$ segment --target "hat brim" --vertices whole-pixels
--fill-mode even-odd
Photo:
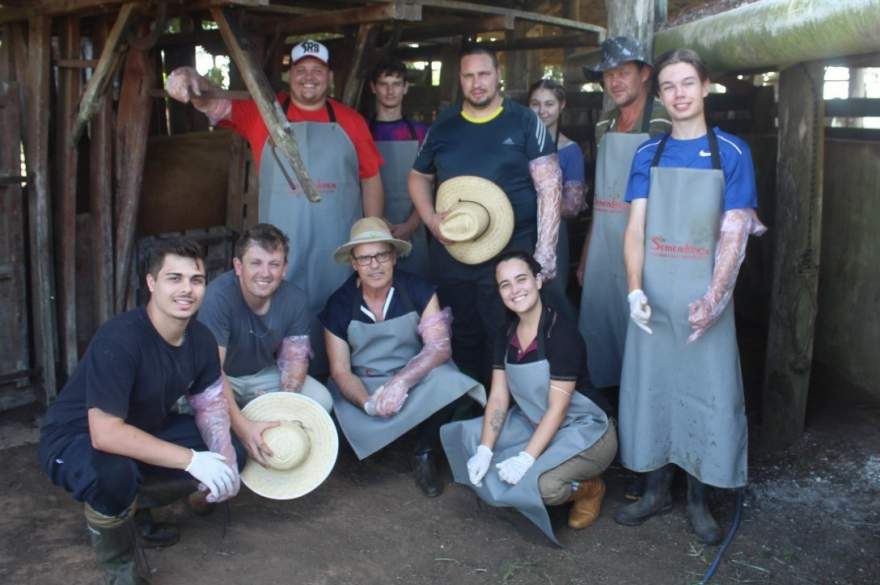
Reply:
[[[485,232],[475,240],[446,244],[445,246],[450,255],[460,262],[471,265],[480,264],[490,260],[499,254],[508,244],[514,231],[514,213],[509,198],[499,186],[485,178],[474,176],[460,176],[444,181],[438,188],[436,202],[436,212],[441,213],[447,211],[460,201],[470,201],[480,204],[489,211],[490,222]]]
[[[393,245],[399,257],[405,257],[412,251],[412,243],[394,238],[366,238],[366,239],[348,242],[337,248],[334,253],[334,259],[337,263],[344,264],[348,264],[351,260],[351,253],[352,249],[359,245],[373,243],[387,243]]]
[[[242,409],[242,414],[251,421],[265,422],[274,421],[295,421],[301,424],[309,437],[310,449],[306,459],[294,468],[287,470],[278,470],[264,467],[252,459],[248,460],[241,474],[241,481],[257,495],[276,500],[288,500],[304,496],[315,489],[329,476],[337,460],[339,442],[336,428],[330,416],[318,402],[300,393],[282,391],[265,394],[254,399]],[[308,375],[303,386],[321,385]]]

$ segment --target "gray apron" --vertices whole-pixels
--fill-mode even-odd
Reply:
[[[434,369],[418,384],[412,388],[401,410],[391,417],[371,416],[345,398],[332,379],[328,381],[328,388],[333,396],[334,410],[343,432],[359,459],[363,459],[381,449],[424,421],[436,412],[468,392],[478,401],[485,405],[485,391],[480,384],[459,371],[450,360]],[[352,320],[347,329],[348,341],[351,351],[352,370],[361,380],[371,395],[422,349],[422,342],[416,330],[421,317],[414,309],[402,316],[376,323],[368,323]],[[394,294],[404,294],[398,287]],[[360,311],[360,303],[356,303],[356,311]],[[404,296],[405,302],[412,306],[411,302]]]
[[[657,167],[666,139],[659,147],[653,163],[647,211],[643,287],[652,308],[651,324],[652,336],[629,324],[620,393],[620,453],[623,466],[644,473],[672,462],[708,485],[725,488],[743,487],[747,480],[747,431],[740,364],[735,329],[733,303],[729,304],[717,322],[695,343],[685,343],[692,330],[688,323],[688,304],[704,295],[712,276],[723,201],[724,183],[714,131],[708,130],[714,170]]]
[[[619,385],[629,313],[626,276],[623,253],[623,240],[630,207],[624,200],[631,164],[638,146],[649,138],[651,100],[647,100],[642,116],[642,131],[637,133],[605,132],[598,147],[595,192],[593,207],[591,236],[584,273],[584,285],[582,290],[579,329],[586,342],[590,377],[596,387],[601,388]]]
[[[549,362],[545,359],[527,364],[504,363],[508,387],[516,403],[509,411],[494,448],[494,455],[488,472],[479,488],[470,483],[467,467],[467,460],[476,453],[482,435],[483,417],[450,423],[441,427],[441,440],[456,482],[470,487],[488,504],[498,507],[514,507],[540,528],[549,539],[558,544],[539,491],[538,480],[541,475],[593,446],[606,432],[609,424],[606,414],[594,403],[578,392],[574,391],[564,420],[551,442],[519,482],[512,486],[499,478],[496,464],[524,450],[547,409],[550,380]],[[543,333],[539,329],[538,338],[539,352],[543,353]]]
[[[350,275],[351,267],[333,262],[333,250],[347,241],[352,224],[363,215],[357,152],[350,139],[336,120],[330,101],[326,105],[330,123],[298,122],[290,124],[299,146],[304,165],[322,197],[320,202],[312,203],[306,197],[286,159],[277,153],[269,137],[263,149],[260,166],[259,221],[274,224],[290,238],[287,279],[293,281],[306,292],[308,303],[311,344],[314,356],[309,366],[312,376],[324,376],[328,371],[323,329],[317,318],[327,299]],[[282,107],[286,113],[289,107],[289,97]]]
[[[385,162],[380,169],[385,197],[385,216],[393,224],[403,223],[410,215],[413,210],[413,204],[410,198],[408,188],[408,176],[419,150],[418,137],[414,127],[409,120],[404,119],[410,130],[412,140],[400,141],[376,141],[375,143]],[[396,267],[428,279],[428,256],[425,226],[421,223],[411,237],[412,251],[407,257],[398,259]]]

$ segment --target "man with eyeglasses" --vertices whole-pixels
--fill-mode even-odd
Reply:
[[[309,338],[309,318],[306,294],[300,287],[283,278],[287,268],[289,241],[286,235],[273,225],[260,223],[245,231],[236,243],[233,269],[216,278],[208,286],[198,318],[212,333],[218,345],[220,362],[226,383],[224,388],[230,408],[230,425],[244,443],[250,456],[263,465],[271,453],[262,439],[262,433],[275,423],[251,422],[241,414],[240,408],[261,394],[280,391],[299,392],[317,401],[329,412],[333,406],[329,391],[318,383],[305,383],[311,349]]]
[[[318,319],[323,325],[331,376],[328,386],[333,396],[334,411],[345,435],[359,459],[363,459],[386,446],[408,431],[415,429],[416,443],[413,466],[416,483],[426,496],[433,497],[442,493],[443,484],[438,474],[435,455],[439,447],[439,427],[451,418],[458,399],[468,393],[485,404],[485,392],[480,384],[460,372],[451,361],[450,327],[451,317],[449,308],[441,311],[434,286],[420,277],[395,268],[398,257],[408,255],[413,247],[410,243],[392,236],[389,225],[381,218],[367,217],[352,225],[350,241],[335,250],[334,257],[339,264],[349,264],[356,271],[329,299]]]

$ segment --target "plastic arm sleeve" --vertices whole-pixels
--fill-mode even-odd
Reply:
[[[186,66],[177,68],[168,75],[165,88],[169,96],[178,101],[185,103],[193,101],[193,106],[208,117],[212,125],[216,125],[219,121],[230,118],[233,103],[228,99],[217,98],[211,99],[198,99],[201,89],[219,89],[212,83],[198,74],[194,68]],[[192,99],[194,95],[198,98]]]
[[[451,356],[451,331],[452,313],[448,306],[436,314],[422,319],[418,326],[418,332],[424,342],[421,351],[416,355],[377,392],[378,396],[374,395],[377,412],[383,416],[389,416],[399,411],[402,407],[410,389],[421,381],[433,369],[449,360]]]
[[[739,271],[745,256],[748,237],[752,235],[761,236],[767,229],[758,218],[754,209],[736,209],[725,212],[722,218],[719,239],[716,249],[713,274],[707,292],[699,299],[689,305],[689,323],[692,329],[688,342],[696,341],[715,323],[731,300]]]
[[[236,453],[231,441],[230,428],[229,406],[223,390],[223,379],[222,374],[215,382],[199,394],[187,396],[187,400],[194,412],[195,421],[201,435],[209,450],[224,456],[226,464],[233,470],[235,478],[235,487],[230,497],[238,493],[240,485]],[[212,496],[208,495],[209,501],[213,501]]]
[[[280,371],[281,385],[286,391],[297,392],[301,389],[309,368],[309,358],[313,356],[309,335],[284,337],[277,354],[277,365]]]
[[[548,280],[556,275],[556,251],[560,218],[560,211],[562,192],[562,175],[557,155],[553,154],[533,159],[529,164],[530,173],[537,192],[538,200],[538,229],[537,242],[534,257],[542,266],[542,273]]]
[[[586,208],[585,193],[585,184],[580,181],[565,181],[562,188],[561,209],[561,217],[575,217]]]

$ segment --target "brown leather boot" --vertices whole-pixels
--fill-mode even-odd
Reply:
[[[569,514],[568,525],[574,529],[583,529],[590,525],[598,518],[605,492],[605,484],[601,477],[594,478],[581,482],[576,491],[572,493],[569,500],[574,502]]]

